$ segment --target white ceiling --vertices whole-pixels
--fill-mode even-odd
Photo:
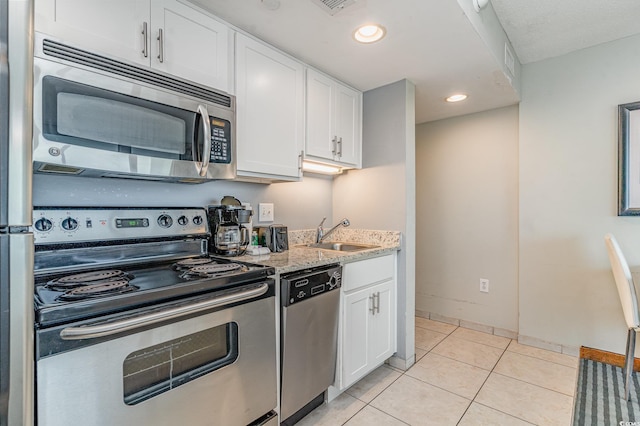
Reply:
[[[524,64],[562,55],[569,52],[626,37],[640,33],[640,0],[491,0],[492,5],[520,60]]]
[[[478,35],[456,0],[359,0],[332,17],[310,0],[189,0],[232,24],[364,92],[405,78],[416,84],[416,122],[419,123],[486,110],[517,103],[518,96],[508,83],[495,59]],[[531,62],[640,32],[640,0],[497,0],[490,0],[522,63]],[[387,28],[387,36],[381,42],[363,46],[352,39],[354,29],[366,22],[378,22]],[[445,96],[461,91],[469,94],[469,100],[456,104],[444,103]],[[275,11],[265,6],[280,4]]]

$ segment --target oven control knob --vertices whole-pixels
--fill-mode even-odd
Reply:
[[[195,216],[192,220],[194,224],[199,226],[200,225],[203,223],[203,218],[199,215]]]
[[[49,219],[45,218],[39,218],[34,224],[35,229],[39,231],[44,232],[51,230],[51,229],[53,225],[51,221]]]
[[[185,216],[183,215],[179,217],[177,221],[179,225],[184,226],[188,224],[188,218]]]
[[[170,216],[166,214],[163,214],[158,217],[157,221],[158,225],[164,228],[168,228],[173,225],[173,220]]]
[[[68,217],[62,221],[61,225],[63,229],[69,231],[76,230],[78,226],[78,223],[76,219],[69,217]]]

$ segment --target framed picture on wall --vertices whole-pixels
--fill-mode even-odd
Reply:
[[[618,154],[619,158],[618,211],[618,216],[631,216],[636,215],[640,216],[640,102],[634,102],[635,103],[622,104],[618,106],[619,120],[619,143]]]

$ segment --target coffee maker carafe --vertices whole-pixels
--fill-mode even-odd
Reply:
[[[249,232],[241,223],[247,223],[250,217],[251,211],[245,210],[243,206],[220,205],[218,206],[209,206],[208,211],[209,223],[212,234],[209,244],[209,252],[219,255],[226,256],[238,256],[244,253],[250,241]]]

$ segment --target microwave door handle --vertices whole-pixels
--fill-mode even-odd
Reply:
[[[203,123],[204,135],[203,151],[201,157],[201,166],[199,172],[199,176],[203,177],[207,175],[208,168],[210,160],[211,150],[211,124],[209,120],[209,114],[207,108],[203,105],[199,103],[197,110],[198,114],[200,114]]]

